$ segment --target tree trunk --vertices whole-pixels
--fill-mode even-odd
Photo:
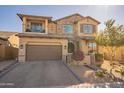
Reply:
[[[111,74],[113,79],[115,79],[115,77],[112,72],[114,68],[114,62],[113,62],[115,55],[115,51],[116,47],[111,47],[111,56],[110,54],[111,59],[110,62],[112,65],[111,64],[112,68],[110,70],[110,74]]]

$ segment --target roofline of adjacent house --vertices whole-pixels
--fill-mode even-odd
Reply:
[[[9,38],[0,37],[1,40],[7,41],[8,39]]]
[[[19,32],[11,31],[6,31],[2,30],[1,32],[0,30],[0,33],[17,33]]]
[[[38,16],[34,15],[22,14],[17,13],[17,17],[18,15],[19,17],[23,22],[23,18],[24,16],[27,17],[32,17],[41,18],[45,18],[51,20],[52,17],[50,16]]]
[[[78,13],[75,13],[73,14],[60,18],[56,20],[55,21],[55,22],[66,18],[76,15],[81,16],[83,19],[83,16],[82,15]]]

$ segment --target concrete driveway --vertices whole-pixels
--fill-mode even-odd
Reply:
[[[32,62],[20,63],[13,69],[4,75],[5,76],[0,77],[0,87],[27,87],[25,88],[30,87],[60,87],[69,86],[77,84],[79,84],[79,82],[74,76],[67,68],[62,62],[56,61],[46,61],[42,62]]]

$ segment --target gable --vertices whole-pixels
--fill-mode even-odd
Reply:
[[[82,19],[84,17],[78,14],[74,14],[74,15],[67,16],[63,18],[56,20],[55,22],[62,24],[72,24]]]
[[[100,22],[91,17],[85,17],[81,19],[78,23],[83,24],[89,24],[96,25],[100,24]]]

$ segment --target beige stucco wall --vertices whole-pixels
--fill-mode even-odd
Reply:
[[[82,17],[78,15],[76,15],[74,16],[68,17],[57,21],[57,33],[59,34],[64,33],[63,25],[67,24],[71,24],[73,27],[73,32],[74,34],[77,30],[76,31],[77,26],[75,22],[82,19]],[[67,34],[67,33],[66,32],[66,34]],[[70,34],[71,34],[71,33],[70,32]]]
[[[56,34],[57,32],[57,25],[53,22],[49,22],[48,25],[48,34]]]
[[[80,49],[85,53],[83,54],[88,54],[88,48],[87,44],[85,40],[81,40],[80,43]]]
[[[67,46],[68,42],[66,39],[54,39],[40,38],[34,38],[22,37],[24,38],[20,38],[19,41],[19,45],[23,45],[23,48],[21,49],[19,49],[19,61],[21,62],[25,62],[26,60],[26,44],[28,44],[35,45],[33,44],[38,45],[62,45],[62,60],[65,61],[66,60],[66,56],[68,51],[67,52],[68,44]]]

